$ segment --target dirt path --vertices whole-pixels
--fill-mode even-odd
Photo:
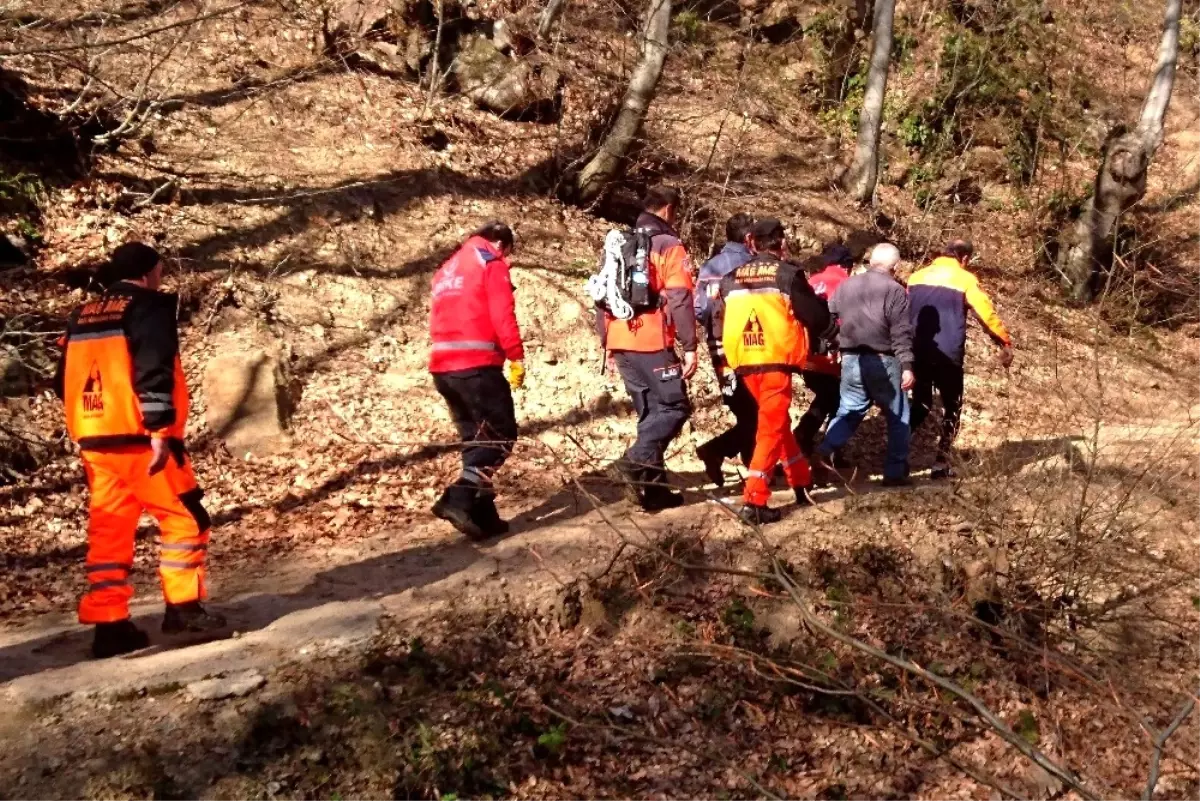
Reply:
[[[514,520],[514,533],[494,543],[474,545],[435,521],[414,530],[383,532],[352,548],[300,559],[269,575],[235,576],[215,588],[216,606],[227,614],[237,632],[231,638],[202,642],[165,638],[156,632],[162,604],[149,601],[134,605],[133,618],[152,635],[152,648],[116,661],[97,662],[89,660],[90,630],[80,627],[69,614],[47,615],[28,625],[0,633],[0,693],[11,701],[34,702],[70,694],[122,694],[165,685],[180,685],[218,674],[269,668],[305,656],[350,648],[370,640],[383,613],[403,620],[433,614],[449,606],[481,604],[508,596],[528,602],[550,595],[556,587],[609,559],[615,539],[596,511],[545,527],[525,514]],[[651,535],[674,525],[694,524],[720,512],[711,504],[650,516],[639,515],[638,526]],[[415,538],[426,543],[405,548]]]
[[[606,498],[599,510],[586,510],[587,502],[566,489],[560,495],[516,516],[511,535],[493,543],[472,544],[436,521],[405,530],[384,531],[353,546],[299,557],[266,574],[222,576],[217,563],[214,596],[237,630],[232,637],[207,642],[164,637],[156,632],[162,604],[150,601],[134,604],[134,618],[152,634],[152,648],[117,661],[96,662],[87,658],[91,634],[66,613],[50,615],[0,633],[0,695],[13,702],[36,702],[67,695],[116,695],[167,686],[181,686],[212,676],[267,670],[292,661],[360,646],[372,639],[384,614],[412,623],[450,608],[470,608],[505,599],[535,605],[553,600],[557,588],[584,574],[602,571],[619,540],[604,519],[614,520],[630,540],[684,528],[703,529],[707,536],[737,535],[737,527],[717,505],[695,494],[687,507],[651,516],[633,512],[626,502]],[[1119,453],[1121,443],[1152,441],[1195,444],[1194,419],[1104,427],[1098,440],[1098,460],[1102,462]],[[836,520],[844,510],[845,490],[828,488],[819,492],[820,507],[794,513],[779,529],[784,536]],[[1044,461],[1050,453],[1029,453],[1025,462]],[[945,485],[924,485],[917,492],[942,492]],[[773,503],[787,504],[790,493],[780,492]],[[857,493],[877,491],[874,485],[858,485]],[[1063,446],[1073,447],[1074,438],[1064,437]]]

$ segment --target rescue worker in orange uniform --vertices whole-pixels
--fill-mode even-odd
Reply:
[[[826,303],[816,295],[799,266],[786,261],[785,231],[780,220],[767,218],[757,222],[751,232],[751,245],[756,257],[723,278],[713,321],[723,340],[726,361],[754,398],[759,410],[755,446],[744,489],[742,519],[757,525],[779,521],[783,513],[767,506],[770,496],[769,482],[776,464],[782,460],[785,476],[798,504],[810,504],[811,469],[792,432],[789,419],[793,375],[802,371],[809,357],[809,342],[819,337],[832,338],[834,332]]]
[[[637,439],[614,465],[612,471],[629,496],[648,512],[680,507],[685,499],[668,485],[664,461],[666,448],[680,434],[692,411],[685,384],[697,370],[697,338],[690,259],[673,226],[681,199],[679,191],[665,186],[648,190],[636,227],[651,234],[650,291],[660,299],[658,307],[627,320],[618,320],[604,310],[597,309],[597,328],[610,365],[618,370],[638,416]],[[683,350],[682,363],[674,348],[675,340]]]
[[[79,446],[90,493],[86,573],[89,586],[79,605],[79,622],[94,625],[93,655],[101,659],[147,647],[150,638],[129,619],[129,602],[134,592],[129,580],[134,554],[135,531],[143,511],[157,519],[161,534],[159,572],[166,608],[161,630],[166,634],[217,630],[225,626],[225,619],[204,609],[200,602],[205,596],[205,559],[211,523],[183,443],[189,398],[179,355],[176,295],[159,291],[164,267],[157,251],[137,242],[124,244],[115,249],[105,271],[114,282],[103,295],[77,309],[69,319],[58,377],[59,394],[64,403],[68,434]]]

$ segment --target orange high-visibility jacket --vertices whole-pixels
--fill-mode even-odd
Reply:
[[[822,307],[825,322],[813,321],[818,330],[828,325],[828,312],[809,286],[802,272],[797,266],[760,253],[754,260],[730,273],[721,281],[720,302],[715,310],[727,363],[737,372],[742,374],[772,370],[801,371],[809,353],[809,333],[795,314],[794,299],[801,295],[807,311],[813,300]]]
[[[59,391],[64,402],[68,434],[83,449],[99,449],[149,443],[153,435],[182,441],[190,401],[179,355],[176,321],[177,296],[119,281],[99,298],[83,305],[72,314],[64,340],[64,351],[59,374]]]

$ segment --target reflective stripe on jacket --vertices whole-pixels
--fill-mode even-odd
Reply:
[[[182,441],[190,402],[179,354],[176,321],[177,297],[120,281],[98,299],[83,305],[73,313],[67,329],[61,373],[61,388],[69,436],[84,449],[97,449],[150,443],[151,433]]]
[[[771,370],[800,371],[807,358],[809,350],[809,334],[793,313],[792,295],[798,281],[811,293],[802,273],[796,266],[767,255],[761,255],[731,273],[722,280],[716,325],[720,326],[726,361],[736,372],[743,374]]]
[[[959,363],[964,359],[968,308],[973,311],[991,337],[1003,345],[1011,344],[1009,333],[997,313],[989,297],[980,289],[977,278],[952,257],[939,257],[928,266],[915,272],[908,280],[910,312],[914,330],[914,351],[918,357],[923,353],[939,352]]]
[[[670,348],[677,336],[684,351],[694,351],[696,347],[695,316],[693,305],[693,282],[688,254],[674,230],[664,221],[653,214],[643,213],[637,221],[637,228],[649,230],[653,238],[650,259],[650,289],[660,297],[660,308],[636,315],[632,320],[619,320],[600,310],[604,347],[610,351],[655,352]]]
[[[515,305],[509,265],[488,241],[480,237],[471,237],[437,271],[432,279],[430,325],[432,343],[429,368],[433,373],[450,372],[486,366],[502,366],[506,360],[517,361],[524,359],[523,345],[515,314]]]

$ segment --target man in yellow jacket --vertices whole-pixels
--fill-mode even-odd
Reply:
[[[750,242],[755,258],[727,275],[721,281],[718,300],[714,305],[713,330],[723,343],[724,357],[739,382],[743,382],[759,407],[755,445],[744,490],[742,516],[748,523],[763,524],[779,521],[783,513],[767,506],[770,495],[769,481],[777,463],[783,462],[785,475],[799,505],[810,503],[811,469],[792,432],[789,418],[793,375],[802,371],[809,357],[809,342],[832,334],[831,318],[825,302],[817,296],[799,267],[786,261],[785,230],[779,220],[766,218],[753,225]]]
[[[911,420],[913,432],[919,427],[931,411],[935,388],[942,398],[943,419],[932,478],[951,477],[950,450],[959,426],[963,398],[966,331],[968,312],[973,312],[989,335],[1000,348],[1000,362],[1006,368],[1012,363],[1012,340],[988,296],[980,287],[977,278],[967,270],[973,256],[973,245],[966,240],[955,240],[928,266],[914,273],[908,281],[910,311],[914,332],[913,342],[915,379]]]

